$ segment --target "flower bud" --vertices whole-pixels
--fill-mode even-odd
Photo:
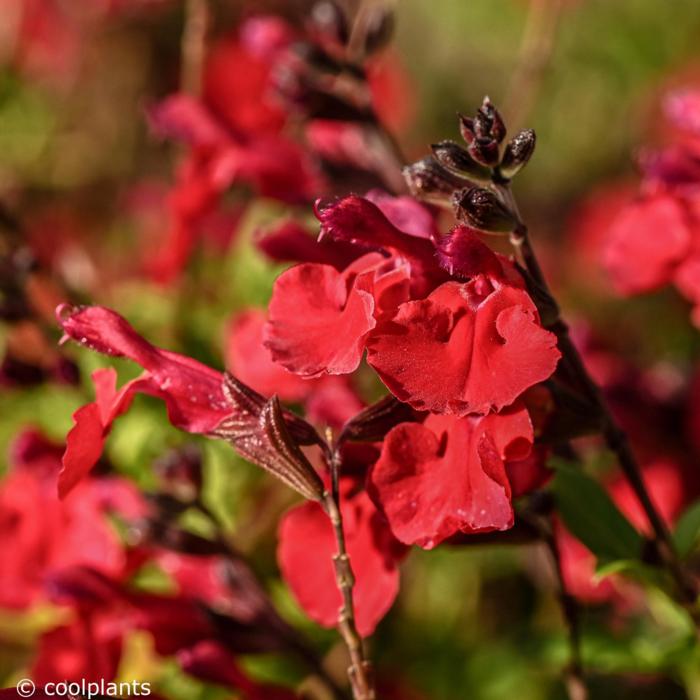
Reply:
[[[313,28],[322,34],[328,37],[334,42],[341,45],[345,45],[349,38],[349,31],[348,22],[345,14],[341,7],[335,2],[331,0],[321,0],[312,7],[310,18]]]
[[[404,178],[413,196],[423,199],[448,199],[454,191],[465,187],[468,181],[451,172],[439,164],[435,157],[429,156],[403,169]]]
[[[510,210],[495,193],[490,190],[482,188],[473,188],[466,190],[462,190],[455,193],[452,200],[457,218],[484,232],[511,232],[517,224],[517,220]]]
[[[476,138],[474,131],[474,120],[463,115],[459,113],[460,128],[460,132],[463,139],[467,144],[471,144]]]
[[[478,137],[468,145],[467,151],[474,161],[488,167],[492,167],[498,164],[500,160],[499,145],[495,139],[488,137]]]
[[[506,127],[500,114],[491,102],[486,96],[474,119],[474,132],[478,138],[491,138],[500,144],[506,136]]]
[[[471,179],[487,181],[491,179],[489,170],[475,161],[466,150],[453,141],[445,140],[431,146],[434,154],[439,164],[451,171],[455,171],[459,174],[463,174]]]
[[[526,129],[521,131],[507,144],[499,169],[501,175],[506,178],[509,179],[519,172],[528,162],[534,151],[536,143],[536,136],[534,130],[530,129]]]

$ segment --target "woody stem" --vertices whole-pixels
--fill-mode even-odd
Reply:
[[[372,675],[371,663],[365,656],[362,640],[356,626],[352,593],[355,581],[349,557],[347,553],[340,505],[338,484],[339,464],[339,455],[335,450],[331,456],[330,462],[332,486],[330,491],[324,492],[323,505],[333,527],[337,546],[337,553],[333,558],[337,585],[342,597],[342,604],[339,610],[338,628],[350,655],[350,663],[348,673],[354,700],[376,700],[376,695]]]
[[[616,456],[623,473],[633,490],[648,519],[654,534],[653,544],[660,561],[664,562],[677,587],[680,600],[697,621],[696,603],[697,599],[697,589],[678,559],[669,531],[651,499],[642,477],[641,470],[625,434],[616,421],[599,387],[590,375],[578,350],[570,338],[568,326],[561,317],[557,303],[547,283],[532,246],[526,225],[519,223],[511,235],[511,242],[535,289],[538,300],[538,306],[542,305],[547,316],[542,322],[557,335],[559,349],[566,367],[595,410],[599,420],[599,430],[608,447]],[[520,219],[511,190],[508,186],[498,185],[498,189],[511,207],[515,215]]]

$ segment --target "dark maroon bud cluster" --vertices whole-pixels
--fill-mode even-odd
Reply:
[[[506,143],[507,130],[503,118],[487,96],[473,117],[459,116],[460,133],[467,147],[450,140],[445,140],[432,145],[433,155],[423,159],[404,169],[404,177],[411,193],[418,198],[443,205],[451,204],[459,220],[481,231],[497,233],[514,231],[518,224],[518,216],[503,196],[502,189],[526,164],[534,151],[536,140],[534,130],[528,129],[518,132],[515,137]]]
[[[482,231],[498,233],[511,231],[517,226],[517,219],[510,209],[494,191],[483,188],[472,188],[454,193],[453,202],[457,218],[466,222],[474,228]]]

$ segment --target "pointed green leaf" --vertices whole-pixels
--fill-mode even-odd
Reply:
[[[559,512],[567,528],[600,559],[609,562],[624,559],[628,560],[639,559],[642,550],[643,542],[642,537],[620,511],[600,484],[577,468],[565,463],[558,461],[554,465],[557,471],[552,486]]]

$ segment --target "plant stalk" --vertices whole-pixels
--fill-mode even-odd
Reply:
[[[355,580],[347,551],[340,507],[339,486],[339,456],[337,451],[333,451],[330,461],[332,488],[324,494],[323,505],[334,529],[337,551],[333,558],[337,585],[342,597],[342,604],[339,610],[338,628],[350,655],[350,663],[348,673],[354,700],[376,700],[371,663],[365,656],[362,639],[357,631],[352,594]]]
[[[626,435],[615,419],[600,389],[589,373],[579,351],[571,340],[568,326],[562,318],[558,305],[547,283],[531,243],[527,227],[521,221],[511,235],[511,241],[522,264],[535,286],[538,296],[545,301],[547,319],[542,322],[557,335],[558,345],[567,368],[598,414],[600,432],[609,448],[616,456],[621,469],[644,511],[653,531],[653,544],[660,561],[664,562],[677,587],[680,601],[698,623],[697,591],[694,583],[680,563],[667,527],[651,499],[643,479],[640,467],[633,453]],[[521,220],[510,186],[497,184],[497,188],[511,208],[516,217]]]

